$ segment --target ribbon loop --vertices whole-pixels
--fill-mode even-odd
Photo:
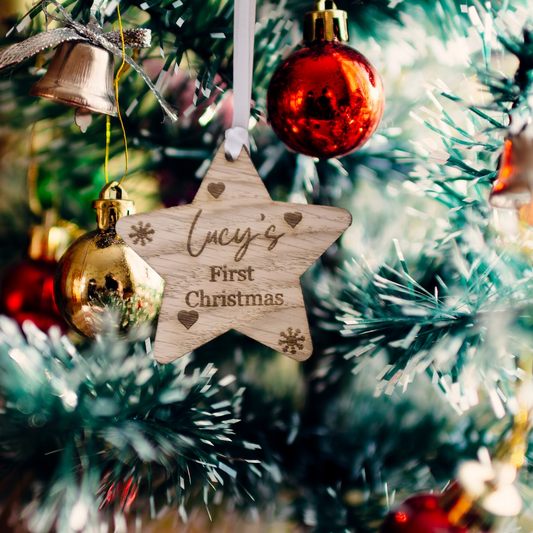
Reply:
[[[234,37],[233,80],[234,106],[232,128],[226,131],[226,142],[225,147],[226,157],[233,161],[237,159],[243,146],[249,154],[249,139],[248,128],[250,112],[253,66],[256,0],[235,0],[234,13]]]
[[[225,151],[226,157],[229,161],[233,161],[237,160],[243,147],[249,155],[250,154],[248,129],[238,126],[227,129],[225,135],[226,142],[225,143]]]

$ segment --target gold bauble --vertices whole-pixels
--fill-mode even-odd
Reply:
[[[122,216],[134,213],[134,204],[116,181],[104,186],[98,200],[93,201],[93,207],[96,208],[98,228],[80,237],[70,245],[59,262],[55,279],[54,292],[57,305],[64,318],[74,330],[86,337],[93,337],[104,330],[109,331],[111,327],[123,332],[154,321],[160,310],[164,285],[163,279],[116,234],[115,227],[116,221]],[[114,192],[115,198],[110,198]]]

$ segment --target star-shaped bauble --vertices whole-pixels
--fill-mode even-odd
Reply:
[[[123,217],[117,223],[117,233],[166,281],[154,347],[154,358],[161,363],[171,362],[229,330],[234,329],[296,360],[305,360],[312,354],[312,343],[299,278],[351,224],[351,214],[342,208],[286,203],[273,201],[244,149],[236,161],[228,162],[222,145],[191,204]]]

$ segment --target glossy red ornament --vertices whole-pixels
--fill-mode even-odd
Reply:
[[[41,259],[36,260],[28,259],[16,264],[8,270],[2,281],[2,289],[0,293],[0,308],[1,312],[13,318],[20,324],[26,320],[30,320],[42,330],[46,330],[53,325],[58,325],[66,330],[66,325],[60,315],[55,303],[53,293],[54,279],[57,262]]]
[[[497,177],[492,186],[488,202],[495,208],[516,209],[525,204],[530,203],[533,195],[532,191],[533,181],[533,132],[525,130],[516,135],[510,135],[505,141]]]
[[[467,533],[470,531],[462,527],[455,526],[450,522],[448,514],[441,506],[440,497],[435,495],[422,494],[413,496],[407,499],[397,507],[388,513],[380,529],[380,533]]]
[[[280,139],[292,150],[307,155],[320,158],[328,158],[344,156],[362,146],[372,135],[379,124],[383,113],[385,98],[383,85],[379,74],[362,54],[336,40],[316,39],[290,56],[279,66],[272,79],[267,93],[267,109],[271,126]]]

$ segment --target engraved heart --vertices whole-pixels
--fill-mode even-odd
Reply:
[[[302,213],[298,212],[291,212],[293,213],[288,212],[290,213],[285,213],[284,218],[284,219],[293,229],[302,219]]]
[[[183,326],[188,330],[196,323],[199,317],[199,312],[192,310],[194,311],[180,311],[178,314],[178,319]]]
[[[209,183],[207,188],[209,192],[214,198],[218,198],[224,191],[225,187],[224,183],[220,182],[216,183]]]

